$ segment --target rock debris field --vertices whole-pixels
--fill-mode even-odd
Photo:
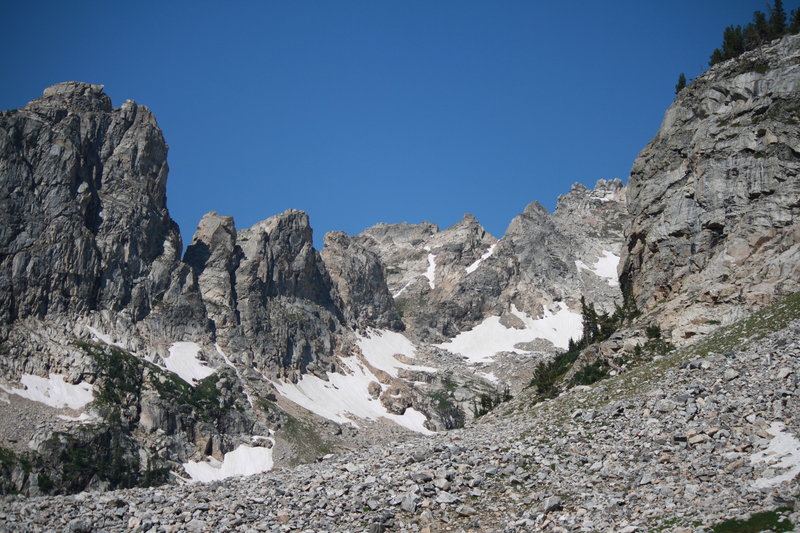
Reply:
[[[186,531],[372,531],[670,531],[701,532],[727,519],[745,519],[754,513],[791,507],[800,489],[794,477],[800,470],[800,430],[796,400],[800,375],[800,320],[787,327],[730,352],[695,356],[678,355],[659,373],[656,361],[590,387],[576,387],[554,400],[533,405],[526,392],[466,429],[417,437],[371,449],[323,458],[320,462],[245,478],[233,478],[221,482],[52,497],[5,497],[0,503],[0,531],[126,531],[149,532]],[[775,516],[783,532],[787,522],[800,523],[800,513],[786,509]]]

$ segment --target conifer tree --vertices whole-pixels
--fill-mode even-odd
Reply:
[[[783,7],[782,0],[775,0],[774,5],[770,10],[770,15],[769,24],[773,38],[780,37],[786,33],[786,13]]]
[[[675,94],[677,95],[682,90],[686,87],[686,78],[684,73],[682,72],[679,76],[678,80],[675,86]]]
[[[760,11],[755,11],[753,15],[753,22],[746,27],[744,31],[744,37],[741,49],[738,53],[729,57],[736,57],[747,50],[752,50],[771,40],[773,36],[770,24],[767,19],[765,14]]]
[[[788,28],[788,32],[792,34],[797,34],[800,30],[800,8],[799,8],[792,11],[791,14]]]

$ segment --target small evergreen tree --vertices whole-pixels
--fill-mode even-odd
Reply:
[[[581,297],[582,316],[583,320],[583,337],[581,341],[581,346],[584,347],[593,343],[597,337],[599,332],[598,316],[593,304],[589,303],[588,305],[586,302],[585,297]]]
[[[788,32],[792,34],[796,34],[800,32],[800,8],[799,8],[792,11],[790,19],[788,28]]]
[[[783,7],[782,0],[775,0],[774,5],[770,10],[769,24],[772,34],[772,38],[776,38],[785,34],[787,29],[786,18],[786,13]]]
[[[730,57],[735,57],[748,50],[752,50],[771,40],[773,36],[771,27],[764,13],[760,11],[755,11],[753,15],[753,22],[745,27],[743,34],[743,46],[740,52]]]
[[[675,93],[676,95],[682,91],[686,86],[686,78],[684,73],[682,72],[679,76],[677,82],[675,86]]]

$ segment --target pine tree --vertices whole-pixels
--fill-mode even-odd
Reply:
[[[732,57],[736,57],[746,50],[752,50],[771,40],[773,36],[770,24],[767,19],[765,14],[760,11],[755,11],[753,15],[753,22],[746,27],[743,33],[743,39],[741,51]]]
[[[745,39],[741,26],[730,26],[724,30],[722,52],[725,60],[737,57],[745,51]],[[763,18],[763,13],[760,14]]]
[[[800,8],[799,8],[792,11],[789,24],[788,31],[792,34],[796,34],[800,32]]]
[[[782,0],[775,0],[774,5],[770,10],[770,16],[769,23],[772,34],[772,38],[780,37],[786,33],[786,13],[783,7]]]
[[[716,64],[723,62],[725,59],[723,56],[722,51],[718,48],[713,51],[709,61],[709,66],[713,66]]]
[[[588,346],[593,343],[598,335],[599,330],[598,321],[598,316],[592,303],[587,304],[584,297],[582,297],[581,301],[583,324],[583,337],[581,340],[582,347]]]
[[[675,86],[675,93],[676,95],[682,91],[686,86],[686,78],[684,73],[682,72],[679,76],[678,80]]]

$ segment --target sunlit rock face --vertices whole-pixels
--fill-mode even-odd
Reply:
[[[385,265],[387,283],[409,332],[425,340],[440,342],[472,328],[490,316],[505,316],[507,321],[513,321],[512,307],[536,319],[540,319],[563,303],[570,309],[579,312],[579,302],[582,295],[601,309],[610,311],[621,299],[617,267],[628,215],[625,206],[625,188],[620,180],[599,180],[593,190],[576,183],[570,192],[560,197],[555,212],[551,214],[535,201],[511,221],[504,236],[498,239],[489,234],[472,215],[467,214],[459,223],[441,231],[434,224],[380,224],[369,228],[354,238],[361,245],[374,251]]]
[[[708,320],[729,322],[752,309],[800,288],[800,131],[800,65],[800,38],[790,35],[769,46],[717,65],[683,89],[666,113],[659,132],[638,157],[632,170],[628,191],[628,207],[632,219],[623,256],[622,283],[644,310],[662,304],[663,325],[674,329],[675,340],[693,337]]]

